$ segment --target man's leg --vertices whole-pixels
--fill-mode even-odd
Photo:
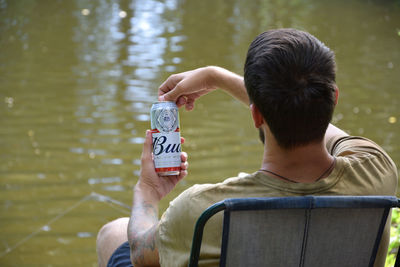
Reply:
[[[97,250],[99,267],[105,267],[114,251],[122,244],[127,241],[128,241],[127,236],[127,230],[129,218],[120,218],[110,222],[104,225],[100,230],[97,236]]]

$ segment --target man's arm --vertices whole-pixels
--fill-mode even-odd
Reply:
[[[227,70],[219,67],[210,67],[210,71],[211,73],[212,79],[216,85],[216,87],[221,89],[225,91],[243,103],[248,106],[250,105],[249,97],[248,96],[243,77]]]
[[[131,259],[134,266],[158,266],[159,262],[158,250],[155,243],[155,239],[158,222],[158,202],[154,195],[152,196],[152,190],[139,182],[135,187],[134,192],[134,198],[130,221],[128,227],[128,238],[131,250]]]
[[[180,175],[170,176],[166,176],[160,177],[155,171],[152,155],[152,139],[150,131],[146,131],[146,135],[141,158],[141,171],[139,180],[134,189],[133,205],[131,215],[128,226],[128,239],[131,250],[131,261],[135,267],[146,266],[159,266],[159,256],[155,241],[156,233],[158,225],[158,207],[160,200],[170,192],[180,180],[184,178],[187,174],[187,168],[188,166],[186,153],[182,152],[181,160],[182,160]],[[182,138],[182,143],[185,141]]]
[[[225,91],[248,106],[249,104],[249,100],[244,83],[243,77],[220,67],[212,66],[200,68],[194,70],[172,75],[159,87],[159,101],[171,101],[176,102],[179,107],[185,105],[187,110],[192,110],[194,107],[194,102],[200,97],[219,88]]]

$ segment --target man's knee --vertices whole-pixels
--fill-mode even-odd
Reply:
[[[127,228],[129,220],[129,218],[125,217],[123,218],[119,218],[110,222],[109,222],[102,226],[98,233],[97,238],[98,242],[99,241],[110,238],[115,239],[116,236],[127,239]]]
[[[105,265],[112,254],[120,245],[127,241],[127,230],[129,218],[119,218],[108,223],[101,227],[98,233],[97,238],[97,250],[99,261],[99,266],[105,266]]]

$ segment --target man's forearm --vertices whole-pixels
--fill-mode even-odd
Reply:
[[[158,222],[158,201],[151,191],[144,188],[139,185],[135,186],[134,194],[134,198],[132,211],[128,227],[128,238],[131,249],[131,260],[135,267],[140,266],[158,266],[158,251],[155,243],[155,239]]]
[[[160,200],[164,197],[175,187],[177,183],[187,175],[188,162],[187,161],[187,154],[184,152],[181,153],[181,170],[179,175],[171,176],[165,176],[161,177],[156,173],[152,155],[152,140],[151,131],[147,129],[141,157],[141,167],[139,179],[134,189],[133,206],[131,216],[129,221],[127,235],[131,250],[131,261],[135,267],[146,266],[159,266],[159,258],[158,249],[156,245],[156,235],[158,227],[158,208]],[[185,139],[181,139],[182,144]]]
[[[243,77],[227,70],[219,67],[210,67],[212,72],[212,76],[213,82],[217,87],[225,91],[248,106],[250,104],[247,92],[244,83]]]

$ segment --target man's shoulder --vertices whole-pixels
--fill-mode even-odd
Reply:
[[[357,194],[367,194],[390,195],[395,194],[397,188],[398,178],[397,168],[394,162],[386,152],[376,143],[364,137],[349,136],[338,140],[337,140],[333,148],[332,153],[335,156],[340,157],[342,162],[343,162],[341,176],[345,178],[343,181],[345,181],[346,185],[344,190],[356,190]]]
[[[365,137],[357,136],[344,136],[333,140],[330,147],[330,151],[333,155],[334,154],[346,153],[346,151],[352,152],[351,151],[357,152],[356,151],[374,152],[385,153],[385,151],[377,144],[373,141]]]
[[[336,140],[335,141],[330,150],[330,153],[335,156],[341,156],[349,158],[358,159],[362,159],[369,158],[373,157],[380,161],[384,161],[390,166],[395,168],[395,164],[391,158],[383,148],[371,140],[367,138],[358,136],[345,136],[347,137],[342,137]]]

